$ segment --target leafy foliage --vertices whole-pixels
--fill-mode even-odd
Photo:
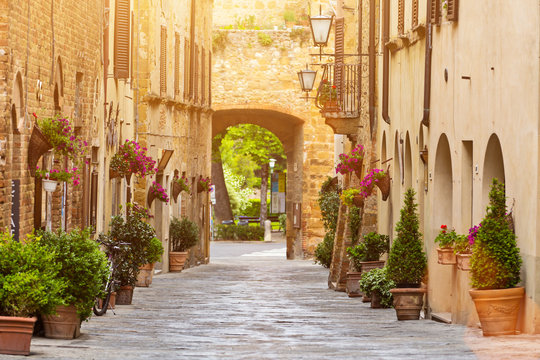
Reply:
[[[351,244],[356,245],[358,242],[360,234],[359,233],[360,228],[362,219],[361,214],[361,209],[355,206],[350,206],[348,213],[348,223],[349,231],[351,235]]]
[[[217,234],[217,238],[224,240],[263,240],[265,229],[258,226],[227,225],[216,225]]]
[[[260,217],[260,199],[249,199],[248,201],[248,205],[243,212],[243,215],[246,216],[256,217]]]
[[[344,204],[350,207],[354,205],[353,200],[357,195],[361,195],[361,191],[359,189],[355,188],[351,188],[343,191],[340,197]]]
[[[246,208],[247,208],[251,205],[249,197],[252,191],[248,188],[244,187],[245,182],[245,178],[241,175],[235,175],[229,167],[224,165],[223,170],[227,192],[228,192],[232,210],[234,215],[240,215],[244,214]],[[260,208],[260,201],[260,200],[257,201]]]
[[[169,230],[169,234],[171,242],[171,251],[176,252],[184,252],[196,245],[199,240],[199,230],[197,225],[184,216],[181,220],[175,217],[173,217],[170,224]]]
[[[26,317],[41,314],[47,315],[54,313],[57,306],[62,304],[62,292],[66,285],[58,275],[62,265],[55,262],[56,254],[42,244],[41,239],[32,235],[28,236],[24,243],[15,241],[8,232],[2,232],[0,236],[0,315]]]
[[[325,234],[323,241],[317,245],[314,253],[315,257],[315,262],[321,265],[326,268],[330,268],[332,259],[334,242],[335,231],[330,232],[330,231]]]
[[[378,292],[381,297],[381,305],[386,308],[392,307],[393,302],[393,298],[392,294],[390,290],[396,287],[395,283],[388,278],[387,269],[386,267],[381,269],[373,269],[368,272],[363,274],[361,280],[359,281],[360,289],[366,294],[370,295],[374,292]]]
[[[458,235],[453,228],[450,232],[447,229],[447,225],[441,225],[441,228],[438,235],[437,236],[434,240],[435,243],[438,243],[441,248],[452,248],[457,240],[459,235]]]
[[[334,242],[334,238],[337,225],[339,211],[340,201],[339,195],[341,190],[338,186],[329,186],[333,179],[329,177],[323,184],[322,189],[319,193],[318,203],[321,211],[323,225],[326,231],[323,241],[317,245],[314,255],[315,255],[315,262],[320,264],[324,267],[329,268],[331,264]]]
[[[90,317],[94,300],[100,293],[109,273],[106,256],[100,249],[97,243],[91,239],[90,229],[82,230],[77,229],[67,233],[61,230],[54,232],[43,231],[37,234],[41,236],[43,245],[47,247],[51,254],[55,254],[54,262],[60,265],[60,270],[57,277],[67,286],[60,293],[65,305],[74,305],[81,320],[84,320]]]
[[[213,32],[212,43],[212,48],[214,52],[218,52],[225,49],[229,41],[228,38],[228,32],[224,31],[215,31]]]
[[[397,234],[391,249],[387,265],[388,269],[388,277],[392,280],[399,286],[411,285],[420,283],[425,273],[427,265],[427,259],[423,249],[422,236],[419,230],[419,224],[418,215],[416,210],[418,205],[415,202],[415,191],[410,187],[405,194],[404,206],[400,211],[400,219],[396,225],[395,229]]]
[[[353,247],[348,247],[346,250],[351,261],[356,270],[357,271],[361,271],[361,263],[367,261],[379,261],[381,256],[388,251],[389,245],[389,236],[387,235],[379,234],[375,232],[371,232],[363,236],[363,241]]]
[[[279,217],[279,221],[280,227],[282,230],[283,234],[287,234],[286,233],[287,215],[285,214],[280,214]]]
[[[145,257],[146,263],[151,264],[157,262],[161,260],[161,255],[163,254],[164,250],[163,246],[161,242],[158,238],[154,237],[150,242],[146,248],[145,251]]]
[[[512,287],[518,284],[520,280],[520,270],[522,261],[516,241],[516,235],[512,232],[506,219],[506,206],[505,187],[504,183],[500,183],[497,179],[493,179],[492,186],[489,195],[490,202],[487,208],[486,214],[476,234],[471,261],[471,286],[478,289],[502,289]]]
[[[259,32],[261,33],[258,33],[258,41],[261,46],[267,47],[272,45],[273,41],[272,37],[268,34],[263,32]]]

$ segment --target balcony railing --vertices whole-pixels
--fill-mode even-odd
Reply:
[[[324,117],[341,118],[354,118],[359,117],[360,113],[361,79],[361,65],[357,64],[339,64],[323,64],[323,71],[322,80],[317,90],[316,103],[317,107],[321,109]]]

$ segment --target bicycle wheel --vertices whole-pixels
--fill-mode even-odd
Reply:
[[[104,315],[107,311],[109,304],[110,299],[112,290],[112,281],[107,284],[106,295],[104,299],[100,299],[99,297],[96,297],[95,302],[93,307],[93,311],[96,316],[100,316]]]

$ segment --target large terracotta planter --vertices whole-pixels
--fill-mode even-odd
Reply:
[[[382,308],[381,300],[381,296],[379,292],[380,291],[372,291],[370,295],[371,302],[370,306],[372,307],[370,308]]]
[[[169,271],[172,272],[179,272],[183,270],[185,262],[187,258],[188,252],[169,252]]]
[[[423,295],[427,292],[426,288],[397,288],[390,290],[393,295],[393,303],[396,313],[398,320],[418,320],[420,317],[420,312],[422,308],[423,304]]]
[[[359,282],[362,276],[362,272],[347,272],[346,289],[347,295],[350,297],[361,297],[362,293],[360,289]]]
[[[117,292],[116,301],[116,305],[132,305],[133,289],[134,291],[133,286],[122,286],[115,292]]]
[[[471,267],[470,266],[470,260],[472,256],[472,254],[468,253],[458,253],[457,255],[456,253],[457,267],[458,269],[464,271],[470,271]]]
[[[139,268],[139,274],[137,278],[136,286],[141,287],[148,287],[152,282],[153,275],[154,271],[154,263],[150,264],[146,264],[140,267]]]
[[[29,318],[19,317],[0,316],[0,354],[21,355],[30,355],[30,346],[35,323],[37,319],[36,317]]]
[[[48,315],[42,316],[45,334],[45,337],[56,339],[73,339],[80,335],[79,331],[80,323],[80,319],[77,314],[75,306],[71,305],[72,306],[58,306],[56,309],[57,315]]]
[[[456,256],[453,248],[437,248],[438,258],[438,262],[439,264],[448,265],[454,265],[457,263],[456,258]]]
[[[516,334],[516,327],[517,319],[521,304],[525,291],[524,287],[514,287],[516,288],[489,290],[479,290],[473,289],[469,290],[471,297],[475,304],[482,328],[483,334],[485,336],[512,335]]]

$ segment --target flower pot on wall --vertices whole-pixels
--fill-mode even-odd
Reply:
[[[35,176],[36,167],[41,156],[51,149],[52,147],[48,140],[45,136],[41,131],[38,126],[34,125],[30,138],[28,148],[28,164],[31,176]]]
[[[75,306],[71,305],[72,306],[58,306],[56,310],[57,314],[55,315],[50,315],[42,316],[45,333],[45,337],[57,339],[72,339],[79,335],[80,320],[76,310]]]
[[[376,183],[375,181],[376,186],[380,189],[383,201],[386,201],[390,193],[390,177],[388,171],[387,171],[385,176],[377,181]]]
[[[42,179],[42,183],[43,189],[47,192],[53,192],[56,190],[58,183],[56,180]]]
[[[473,289],[469,290],[471,297],[475,304],[482,328],[483,334],[485,336],[512,335],[516,334],[516,327],[517,319],[521,304],[526,290],[522,287],[514,287],[516,288],[485,290],[479,290]]]
[[[353,199],[353,204],[357,207],[362,208],[364,206],[364,202],[365,198],[363,195],[355,195]]]
[[[456,260],[456,256],[453,248],[437,248],[438,258],[438,263],[444,265],[455,265],[457,261]]]
[[[172,196],[175,201],[176,203],[177,201],[177,199],[182,190],[182,189],[181,185],[174,181],[173,180],[172,187]]]
[[[422,308],[423,304],[423,296],[428,291],[424,288],[395,288],[390,291],[393,296],[393,303],[396,313],[398,320],[419,320],[420,316],[420,312]]]
[[[28,318],[22,317],[0,316],[0,354],[21,355],[30,355],[30,346],[35,323],[37,319],[36,317]]]
[[[466,271],[470,271],[471,269],[470,265],[470,261],[472,254],[468,253],[459,253],[457,254],[456,255],[457,267],[459,270]]]
[[[172,272],[179,272],[183,270],[188,253],[189,252],[169,252],[169,271]]]
[[[149,208],[150,208],[153,202],[156,197],[153,191],[151,189],[148,191],[147,198],[147,204]]]

